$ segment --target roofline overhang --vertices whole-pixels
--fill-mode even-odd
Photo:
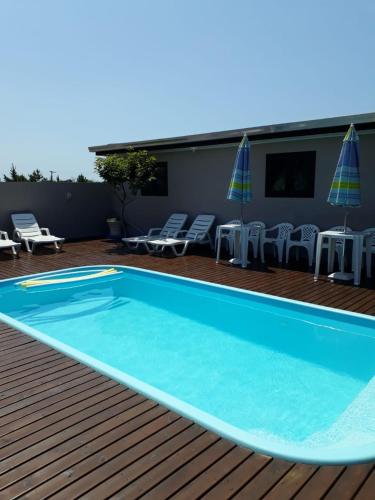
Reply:
[[[89,147],[89,151],[94,153],[98,156],[104,156],[117,153],[124,153],[130,146],[136,150],[145,149],[152,152],[163,150],[173,150],[223,145],[228,144],[239,143],[244,133],[248,134],[249,139],[258,141],[288,138],[340,133],[345,132],[350,124],[354,123],[358,131],[369,130],[375,129],[375,112],[363,114],[351,115],[313,120],[270,125],[207,133],[181,136],[167,138],[120,143],[109,144]]]

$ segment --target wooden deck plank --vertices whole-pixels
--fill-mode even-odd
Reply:
[[[323,498],[331,488],[336,481],[337,481],[344,471],[346,467],[328,466],[320,467],[317,471],[298,493],[295,498],[299,500],[313,500],[317,498]]]
[[[373,464],[362,464],[358,465],[354,465],[346,469],[340,477],[340,481],[336,481],[325,497],[326,500],[335,500],[338,498],[344,500],[353,498],[374,467]],[[374,493],[374,498],[375,496],[375,490]]]
[[[292,496],[295,495],[312,476],[317,471],[318,467],[313,465],[303,464],[295,464],[284,476],[264,497],[265,500],[281,500],[288,499]]]
[[[372,471],[364,482],[355,496],[355,500],[366,500],[372,498],[374,498],[375,486],[375,469],[372,470]]]
[[[226,440],[220,439],[211,446],[189,461],[175,471],[160,482],[156,486],[151,488],[143,497],[148,499],[161,500],[165,499],[165,492],[168,491],[168,494],[174,494],[188,483],[191,483],[195,478],[197,476],[219,460],[235,447],[235,445]]]
[[[286,461],[277,459],[271,461],[257,474],[255,478],[250,481],[233,497],[237,500],[248,499],[250,496],[255,499],[260,499],[293,467],[293,463]]]
[[[58,416],[57,412],[62,409],[76,402],[84,400],[95,394],[103,392],[103,391],[116,386],[116,382],[112,381],[99,381],[95,379],[84,384],[80,384],[65,392],[57,398],[52,396],[44,400],[38,404],[34,404],[29,411],[8,414],[8,419],[4,417],[1,419],[0,436],[2,436],[36,422],[38,420],[43,419],[45,424],[45,419],[50,415]]]
[[[267,456],[254,453],[251,455],[236,468],[227,475],[219,482],[209,492],[205,494],[205,499],[214,500],[223,495],[223,498],[231,498],[248,483],[254,479],[261,470],[263,470],[272,459]]]
[[[39,499],[56,492],[94,471],[98,474],[98,470],[107,460],[110,448],[122,447],[121,452],[131,449],[131,457],[134,461],[137,456],[136,447],[138,443],[155,434],[152,440],[153,446],[150,450],[156,447],[165,440],[165,429],[170,427],[169,431],[177,433],[192,424],[184,421],[177,415],[172,415],[165,409],[159,406],[154,406],[141,414],[139,417],[124,421],[109,430],[109,425],[113,424],[113,420],[98,425],[81,435],[80,440],[72,439],[65,442],[63,449],[56,449],[54,453],[55,461],[42,461],[37,457],[24,465],[21,474],[28,479],[24,481],[19,480],[8,487],[7,493],[11,496],[28,494],[30,498]],[[13,476],[19,478],[20,474]]]
[[[178,452],[186,449],[192,442],[209,433],[194,423],[175,436],[163,443],[151,453],[145,455],[142,453],[139,459],[133,461],[132,457],[121,454],[105,464],[101,469],[101,474],[99,475],[92,472],[83,477],[80,481],[73,483],[72,487],[64,489],[56,498],[66,499],[67,498],[72,498],[84,492],[90,491],[90,496],[94,498],[102,498],[117,493],[119,489],[124,488],[138,479],[143,477],[143,475]],[[214,438],[210,435],[207,441],[203,441],[203,446],[208,446]],[[130,495],[126,498],[133,498]],[[147,443],[145,443],[146,448],[147,450]]]
[[[296,464],[268,457],[237,446],[124,387],[4,324],[0,324],[0,498],[18,497],[38,499],[47,497],[64,499],[82,496],[88,499],[146,497],[153,499],[172,497],[177,499],[208,498],[255,498],[278,499],[357,498],[363,500],[374,498],[375,479],[374,464],[368,464],[343,467]],[[231,267],[223,260],[218,266],[210,255],[189,255],[178,259],[129,254],[119,244],[103,241],[66,244],[66,251],[58,254],[42,249],[36,256],[24,253],[18,261],[0,254],[0,279],[83,265],[108,264],[122,264],[165,272],[357,312],[375,314],[375,280],[366,280],[359,288],[330,282],[324,277],[314,284],[312,273],[300,268],[286,268],[275,265],[263,266],[255,263],[246,270]]]
[[[9,415],[14,412],[20,411],[25,412],[33,411],[34,405],[51,397],[58,397],[70,389],[88,381],[99,377],[98,373],[88,370],[85,375],[77,377],[77,375],[70,376],[58,381],[55,385],[47,384],[41,386],[41,390],[25,397],[24,396],[0,410],[0,416]]]

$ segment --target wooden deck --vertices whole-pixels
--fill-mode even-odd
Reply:
[[[105,377],[23,334],[0,323],[0,498],[57,498],[66,500],[81,497],[97,500],[103,498],[129,499],[143,497],[154,499],[234,498],[299,499],[375,499],[375,465],[367,464],[346,467],[328,466],[322,467],[293,463],[258,454],[234,444]],[[373,281],[360,288],[335,284],[322,280],[314,284],[310,273],[276,267],[235,269],[225,264],[216,265],[212,257],[202,255],[171,259],[128,254],[116,244],[102,241],[67,243],[64,253],[54,254],[46,250],[34,256],[23,253],[17,261],[0,254],[0,278],[4,278],[74,266],[103,263],[132,265],[235,286],[369,314],[375,314],[375,292]]]

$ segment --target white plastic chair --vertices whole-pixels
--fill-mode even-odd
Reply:
[[[16,214],[12,214],[11,217],[14,227],[13,237],[15,241],[24,243],[28,252],[33,252],[38,244],[53,244],[56,250],[57,251],[61,251],[65,239],[51,235],[48,228],[40,228],[33,214],[31,213],[18,213]]]
[[[277,255],[279,264],[281,264],[283,259],[283,255],[285,243],[289,233],[294,229],[292,223],[282,222],[270,228],[265,229],[261,231],[260,242],[261,260],[263,264],[265,262],[264,255],[264,248],[266,244],[271,244],[277,251]],[[267,234],[272,234],[268,237]]]
[[[362,232],[372,235],[368,238],[370,238],[370,243],[369,252],[366,252],[366,247],[364,244],[363,251],[364,256],[365,254],[366,260],[366,266],[369,271],[370,276],[370,278],[372,274],[371,271],[372,259],[372,255],[375,255],[375,227],[371,227],[366,229]]]
[[[149,253],[162,253],[164,249],[170,247],[176,256],[184,256],[189,245],[194,244],[210,244],[211,248],[213,248],[213,244],[210,232],[215,219],[215,215],[198,215],[191,226],[189,230],[178,231],[173,238],[157,238],[148,240],[145,245]],[[182,246],[183,247],[181,251],[177,251],[177,247]]]
[[[342,254],[344,250],[344,239],[340,238],[336,238],[335,248],[335,252],[337,255],[341,273],[342,272],[344,272],[343,266],[341,264],[343,259],[342,258]],[[328,229],[330,231],[339,231],[344,232],[345,228],[344,226],[334,226]],[[324,242],[324,240],[323,239],[322,250],[326,249],[328,252],[328,242]],[[346,231],[352,231],[351,227],[346,226]]]
[[[14,257],[18,257],[21,246],[21,244],[9,239],[8,234],[6,231],[0,231],[0,250],[9,249],[11,249],[12,254]]]
[[[301,247],[306,249],[308,256],[308,262],[310,267],[312,266],[314,257],[315,245],[317,236],[320,230],[318,226],[311,224],[304,224],[299,226],[290,232],[287,237],[286,244],[286,263],[290,262],[289,261],[289,256],[291,248],[296,247],[298,252]],[[299,235],[299,239],[292,239],[292,235]]]
[[[234,231],[230,229],[226,229],[221,231],[221,238],[222,242],[223,240],[227,242],[230,255],[233,255],[234,247]],[[236,224],[241,224],[241,222],[239,219],[235,219],[227,222],[225,224],[229,225]],[[217,248],[218,240],[219,225],[216,229],[215,240],[215,248]]]
[[[247,224],[249,228],[249,233],[248,240],[252,247],[254,259],[256,259],[258,255],[259,243],[262,231],[264,230],[266,226],[264,222],[260,221],[252,221]]]
[[[122,238],[122,241],[126,244],[128,248],[133,250],[137,249],[140,244],[144,245],[148,240],[158,238],[165,238],[173,236],[184,227],[185,224],[188,217],[188,215],[184,213],[173,213],[168,219],[163,227],[154,228],[150,228],[147,235],[138,236],[132,237]]]

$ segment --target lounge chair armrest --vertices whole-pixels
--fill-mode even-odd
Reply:
[[[9,240],[8,233],[5,231],[0,231],[0,238],[5,240]]]
[[[22,241],[22,235],[20,231],[16,229],[14,229],[13,234],[13,240],[18,241]]]
[[[45,234],[46,235],[50,236],[50,232],[49,228],[40,228],[41,232]]]
[[[176,237],[181,237],[187,234],[188,232],[188,230],[178,230],[180,231],[176,231],[173,235],[173,237],[178,238]]]
[[[200,231],[202,232],[192,232],[194,235],[194,240],[202,239],[207,233],[204,231]]]
[[[151,236],[156,234],[154,233],[160,234],[160,233],[162,229],[163,228],[150,228],[148,232],[147,236]]]

